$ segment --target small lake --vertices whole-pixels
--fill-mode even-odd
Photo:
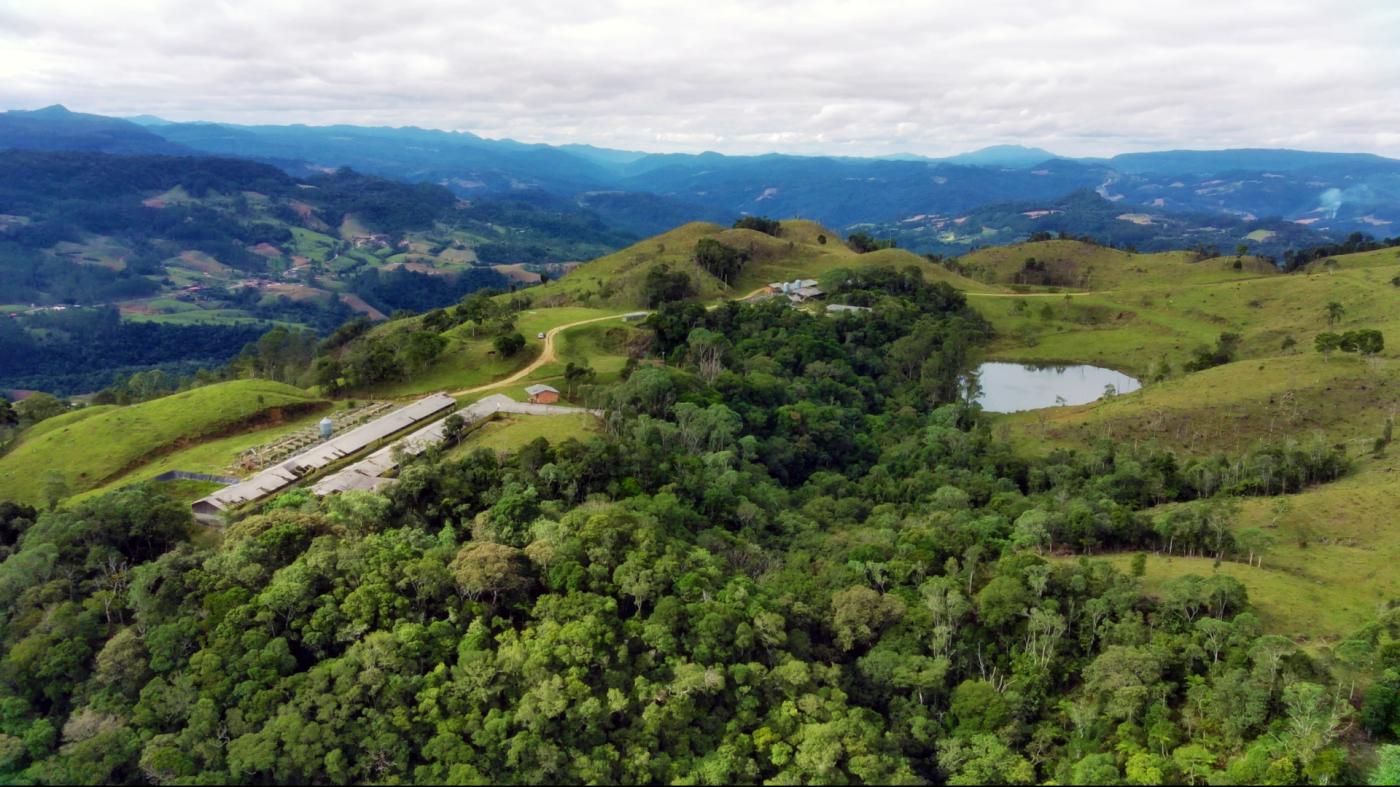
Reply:
[[[1088,365],[1033,365],[1013,363],[992,362],[982,364],[978,370],[982,394],[976,399],[987,411],[1004,413],[1051,407],[1061,404],[1072,405],[1089,403],[1103,397],[1106,386],[1112,385],[1118,394],[1139,390],[1141,386],[1139,380],[1114,370]],[[1056,401],[1061,396],[1064,402]]]

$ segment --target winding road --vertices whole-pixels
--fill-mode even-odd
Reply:
[[[584,325],[605,321],[622,319],[625,315],[619,314],[581,320],[551,328],[545,333],[544,344],[539,356],[525,366],[505,378],[486,384],[465,389],[449,392],[451,396],[464,396],[514,384],[524,379],[544,365],[556,360],[555,347],[555,338],[560,332]]]

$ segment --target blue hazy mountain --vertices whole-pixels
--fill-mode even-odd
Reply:
[[[1218,215],[1239,222],[1278,220],[1329,233],[1360,231],[1379,236],[1400,233],[1400,161],[1373,155],[1263,149],[1129,153],[1107,158],[1067,158],[1039,148],[1003,144],[940,159],[908,155],[870,158],[770,155],[731,156],[713,152],[654,154],[577,144],[555,146],[413,127],[388,127],[172,123],[144,115],[138,123],[53,108],[0,114],[0,147],[91,150],[124,153],[198,153],[249,158],[276,165],[297,176],[349,167],[368,174],[443,185],[464,199],[549,196],[551,204],[571,204],[637,236],[659,232],[687,219],[728,220],[743,214],[808,217],[844,230],[863,224],[888,225],[968,212],[984,206],[1057,198],[1087,188],[1108,201],[1142,206],[1161,214]]]
[[[73,112],[58,104],[33,111],[15,110],[0,113],[0,149],[72,150],[126,154],[187,154],[193,151],[129,121],[105,116]]]

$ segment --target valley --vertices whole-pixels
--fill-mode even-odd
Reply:
[[[393,401],[444,390],[466,403],[497,392],[520,399],[529,384],[566,385],[566,365],[590,369],[586,390],[599,391],[618,382],[644,333],[634,322],[650,313],[647,279],[657,270],[681,272],[693,281],[694,295],[713,304],[753,298],[764,282],[809,276],[824,281],[863,269],[916,270],[924,281],[948,283],[994,326],[986,359],[1038,363],[1094,363],[1142,377],[1144,389],[1085,404],[989,416],[991,432],[1025,455],[1042,456],[1054,451],[1100,452],[1107,443],[1202,457],[1242,455],[1267,446],[1316,440],[1340,446],[1357,468],[1346,480],[1290,493],[1249,498],[1235,529],[1268,534],[1268,558],[1258,566],[1157,552],[1147,561],[1149,584],[1183,573],[1226,572],[1244,584],[1267,629],[1319,646],[1359,625],[1397,590],[1376,574],[1393,559],[1400,537],[1383,523],[1396,487],[1389,451],[1374,452],[1373,443],[1400,406],[1400,359],[1394,346],[1371,358],[1324,357],[1311,346],[1316,333],[1372,325],[1392,336],[1399,327],[1391,279],[1400,273],[1400,256],[1391,251],[1342,256],[1329,268],[1284,274],[1252,258],[1198,258],[1185,253],[1132,254],[1073,241],[1043,241],[974,253],[945,266],[896,249],[857,255],[834,232],[809,222],[784,222],[780,236],[694,223],[594,261],[555,281],[523,291],[527,301],[511,322],[525,346],[509,359],[498,358],[480,324],[470,322],[441,332],[446,345],[435,360],[403,381],[371,386],[355,397]],[[166,450],[159,439],[126,453],[104,449],[101,466],[86,470],[59,455],[60,445],[107,445],[103,430],[114,414],[167,407],[165,399],[104,413],[90,407],[28,432],[0,463],[0,492],[9,497],[41,503],[40,480],[3,466],[67,467],[70,491],[109,490],[172,470],[228,472],[237,454],[329,412],[311,387],[308,416],[279,416],[278,423],[226,435],[226,418],[183,428]],[[740,275],[726,283],[698,266],[687,252],[706,237],[745,251],[749,259]],[[1186,369],[1225,332],[1238,336],[1228,362],[1194,372]],[[483,446],[519,446],[499,430],[552,437],[550,425],[493,426]],[[386,322],[366,334],[365,341],[423,327],[419,316]],[[1020,284],[1029,259],[1039,260],[1054,280],[1081,286]],[[1333,301],[1345,304],[1345,315],[1332,326],[1324,306]],[[227,383],[196,392],[221,390],[246,402],[252,395]]]

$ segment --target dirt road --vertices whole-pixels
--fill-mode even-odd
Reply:
[[[591,323],[623,319],[621,314],[582,320],[554,327],[546,332],[542,351],[536,359],[507,377],[494,382],[470,388],[449,392],[453,397],[473,394],[513,384],[522,380],[544,365],[556,360],[555,347],[555,338],[560,332]]]

